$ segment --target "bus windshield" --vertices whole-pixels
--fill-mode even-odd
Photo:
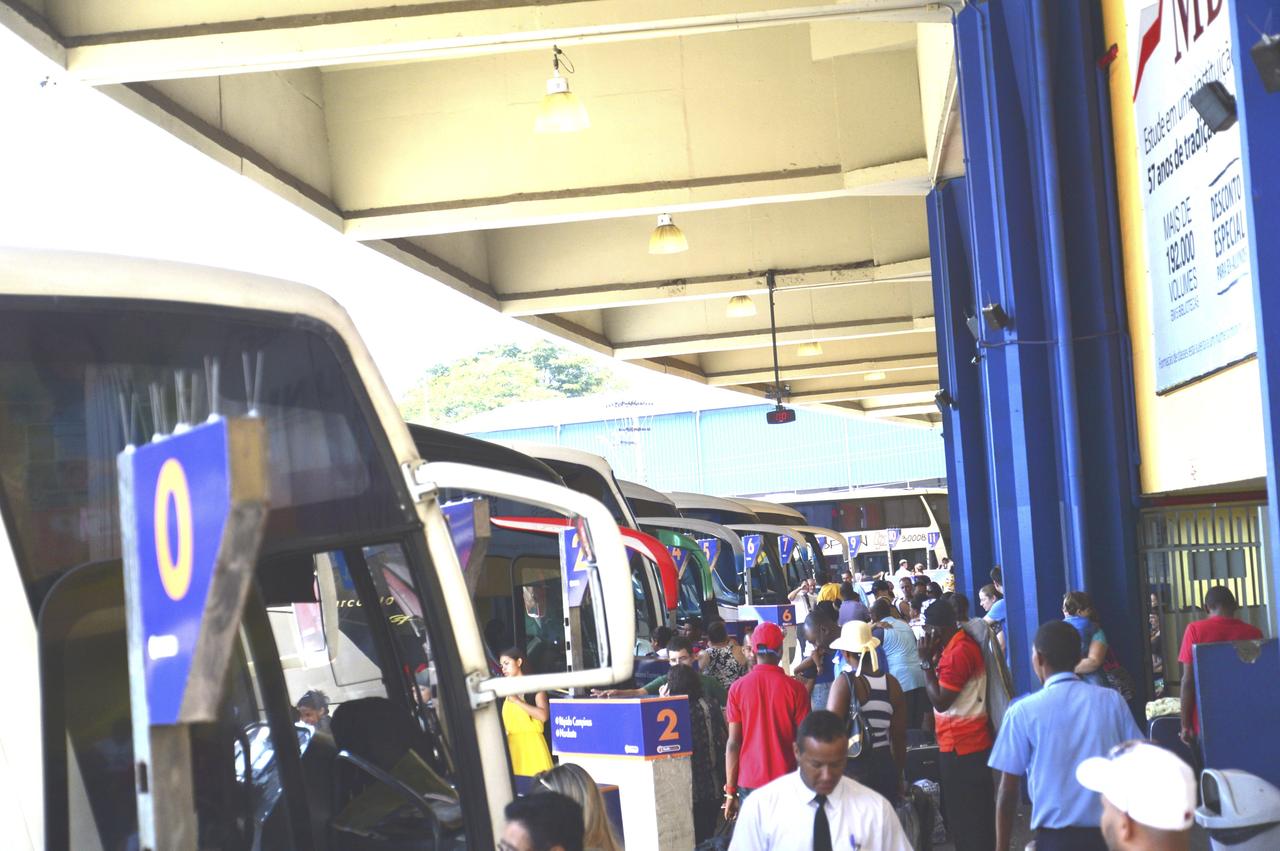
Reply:
[[[416,520],[395,494],[389,477],[375,473],[379,454],[360,402],[352,392],[351,366],[340,361],[326,326],[293,316],[171,304],[61,299],[53,310],[48,299],[8,298],[0,303],[0,481],[7,523],[33,606],[60,573],[77,564],[120,558],[116,456],[129,443],[145,443],[154,434],[172,431],[179,419],[200,423],[212,413],[243,417],[252,407],[267,426],[271,505],[262,552],[296,549],[304,542],[407,527]]]
[[[550,467],[563,478],[565,485],[573,490],[590,496],[606,506],[620,526],[631,526],[630,521],[617,496],[611,482],[599,471],[586,465],[564,460],[540,457],[541,461]]]

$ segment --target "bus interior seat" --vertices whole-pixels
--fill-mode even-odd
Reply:
[[[334,848],[422,849],[439,847],[439,831],[454,831],[462,826],[462,808],[452,787],[431,767],[426,756],[432,752],[425,735],[409,714],[384,697],[368,697],[344,702],[333,713],[331,728],[339,753],[334,772],[333,801]],[[424,831],[422,809],[404,815],[406,800],[370,771],[381,772],[404,785],[432,815],[432,825]],[[373,768],[360,767],[348,754]]]

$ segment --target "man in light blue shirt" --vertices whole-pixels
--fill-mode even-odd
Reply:
[[[1080,785],[1075,778],[1075,766],[1085,759],[1106,754],[1111,748],[1125,741],[1144,738],[1118,691],[1084,683],[1072,672],[1080,659],[1080,637],[1074,628],[1061,620],[1042,624],[1035,637],[1032,663],[1044,688],[1015,702],[1005,715],[988,765],[1001,773],[996,805],[997,851],[1008,849],[1023,776],[1027,776],[1032,807],[1031,828],[1036,831],[1036,851],[1105,851],[1106,847],[1100,832],[1101,804],[1099,796]]]

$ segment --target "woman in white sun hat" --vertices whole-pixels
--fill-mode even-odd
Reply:
[[[831,643],[830,648],[842,652],[846,669],[832,683],[826,708],[844,718],[851,718],[851,708],[859,708],[871,728],[870,751],[846,763],[846,775],[875,790],[896,805],[903,792],[903,773],[906,757],[906,702],[900,685],[895,678],[880,667],[875,650],[881,642],[872,635],[870,623],[851,620],[843,626],[840,637]]]

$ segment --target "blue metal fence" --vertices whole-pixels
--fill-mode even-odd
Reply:
[[[946,468],[941,430],[801,409],[794,424],[771,426],[764,420],[768,405],[646,416],[626,416],[609,420],[472,433],[475,437],[492,440],[523,440],[578,448],[605,456],[620,478],[638,481],[661,490],[685,490],[722,495],[742,495],[945,478]]]

